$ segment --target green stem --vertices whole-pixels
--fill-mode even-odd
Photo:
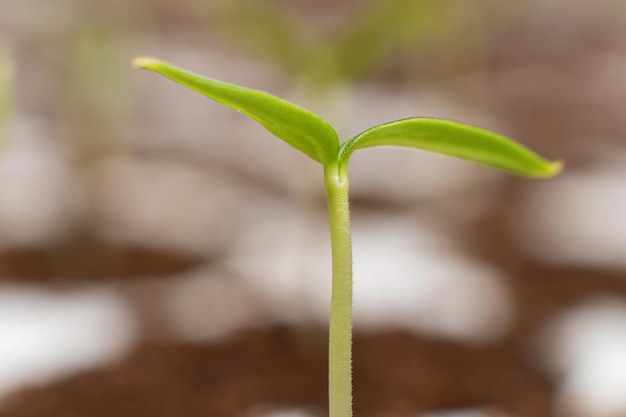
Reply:
[[[348,195],[348,181],[345,175],[341,177],[337,165],[324,167],[325,183],[327,192],[332,251],[332,291],[329,330],[329,417],[352,417],[352,253]]]

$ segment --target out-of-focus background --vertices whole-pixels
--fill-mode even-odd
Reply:
[[[330,275],[329,246],[321,168],[243,116],[150,73],[131,70],[130,61],[136,55],[152,55],[218,79],[270,92],[310,109],[331,122],[344,140],[372,125],[411,116],[444,117],[478,125],[512,136],[548,158],[567,161],[561,176],[544,182],[517,179],[460,161],[420,152],[389,148],[358,151],[350,164],[355,256],[355,408],[359,416],[509,416],[626,417],[626,4],[618,0],[475,0],[180,0],[99,1],[95,0],[0,0],[0,416],[185,416],[264,415],[319,416],[325,415],[325,324],[328,314]]]

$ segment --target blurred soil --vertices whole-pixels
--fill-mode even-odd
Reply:
[[[93,371],[67,379],[52,386],[27,389],[12,398],[0,415],[9,417],[125,417],[148,416],[153,417],[255,415],[276,407],[306,407],[316,414],[324,415],[327,400],[326,385],[326,331],[319,328],[275,327],[243,331],[222,343],[202,345],[186,345],[182,344],[142,346],[123,361],[108,368]],[[486,406],[517,416],[549,416],[552,385],[512,351],[504,347],[474,348],[448,342],[426,341],[401,331],[388,331],[356,335],[354,356],[355,415],[367,417],[380,416],[414,416],[429,409]]]
[[[89,282],[116,279],[129,279],[170,276],[200,266],[207,261],[199,256],[169,249],[150,248],[138,246],[124,245],[107,242],[88,232],[76,234],[54,245],[44,245],[6,249],[0,253],[0,281],[64,283],[85,281]]]

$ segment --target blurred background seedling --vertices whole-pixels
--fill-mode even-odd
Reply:
[[[13,65],[8,52],[0,45],[0,138],[4,135],[11,113],[13,102]]]
[[[453,0],[382,0],[346,3],[341,18],[330,19],[316,28],[293,11],[288,4],[261,0],[213,1],[187,0],[187,4],[200,16],[204,17],[207,31],[216,34],[265,61],[271,62],[283,70],[284,74],[298,82],[310,87],[311,91],[330,90],[357,81],[384,67],[389,58],[401,56],[401,60],[417,74],[427,69],[444,74],[459,65],[463,67],[485,65],[485,49],[490,38],[525,19],[531,8],[531,2],[512,5],[496,19],[488,20],[482,15],[483,10],[465,2]],[[430,59],[424,59],[420,51],[427,52]]]

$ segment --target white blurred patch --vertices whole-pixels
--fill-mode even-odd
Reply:
[[[615,297],[597,296],[582,304],[563,313],[549,324],[542,334],[542,344],[547,347],[548,365],[562,380],[557,401],[557,407],[561,415],[569,417],[617,417],[626,415],[626,315],[626,301]]]
[[[63,376],[105,363],[118,357],[128,349],[136,337],[135,324],[127,307],[120,298],[108,291],[94,290],[62,295],[35,289],[4,287],[0,289],[0,398],[14,390],[27,385],[45,384]]]
[[[253,410],[247,414],[252,417],[319,417],[323,413],[316,412],[312,409],[298,408],[275,408],[267,407],[267,409],[259,410],[257,411]]]
[[[590,266],[603,269],[626,268],[626,223],[623,218],[626,211],[626,163],[622,159],[621,163],[609,164],[603,168],[587,173],[565,172],[559,177],[544,183],[533,185],[523,199],[519,216],[512,216],[513,228],[524,250],[533,256],[552,263],[574,266]]]
[[[76,217],[81,215],[82,199],[79,185],[59,151],[48,136],[40,121],[21,113],[17,113],[7,135],[8,141],[4,144],[0,158],[0,226],[0,245],[29,245],[57,239],[69,231],[76,221]]]
[[[356,229],[354,236],[355,314],[358,324],[369,327],[394,325],[428,334],[434,337],[441,337],[468,342],[484,342],[497,338],[506,330],[512,317],[512,302],[503,281],[504,276],[493,268],[465,257],[455,249],[451,242],[439,235],[425,224],[418,224],[402,219],[395,221],[383,221]]]
[[[226,266],[242,279],[245,286],[265,300],[272,316],[277,320],[285,322],[301,322],[314,318],[326,323],[330,289],[330,250],[326,219],[316,216],[296,215],[285,206],[276,212],[271,220],[259,223],[239,239],[234,246],[232,253],[225,261]]]
[[[234,279],[219,273],[197,273],[185,278],[179,278],[175,285],[170,286],[165,307],[168,313],[166,317],[173,332],[182,339],[194,342],[199,341],[213,341],[240,329],[261,324],[266,319],[260,302]]]
[[[496,410],[490,410],[479,408],[467,408],[463,409],[459,409],[441,410],[433,411],[425,413],[419,415],[419,417],[507,417],[508,415]]]
[[[229,240],[250,217],[262,216],[269,200],[261,192],[219,172],[162,160],[116,158],[106,161],[100,167],[101,227],[103,234],[115,240],[140,245],[173,247],[198,253],[210,253],[217,250],[222,250]]]
[[[507,328],[512,314],[511,300],[503,282],[503,276],[492,268],[464,257],[444,238],[431,231],[426,223],[421,224],[409,218],[391,220],[372,218],[356,221],[353,229],[355,282],[354,299],[355,325],[364,328],[387,326],[400,327],[438,337],[442,337],[468,342],[484,342],[500,336]],[[289,216],[282,216],[276,222],[263,225],[253,231],[241,245],[238,254],[229,260],[228,265],[245,279],[252,291],[267,299],[277,319],[292,321],[305,320],[311,316],[322,323],[327,323],[330,295],[331,274],[330,249],[326,220],[321,218],[308,223],[288,222]]]

